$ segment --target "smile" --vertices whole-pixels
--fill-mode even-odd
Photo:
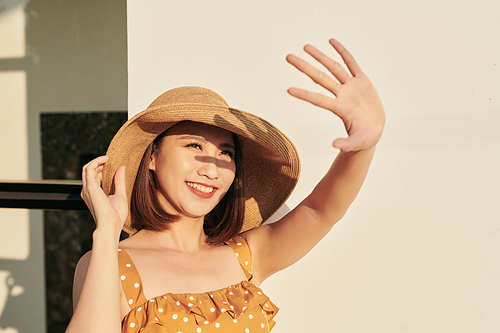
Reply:
[[[208,194],[213,192],[214,190],[214,188],[212,187],[208,187],[200,184],[188,182],[186,182],[188,186],[201,192],[204,193]]]

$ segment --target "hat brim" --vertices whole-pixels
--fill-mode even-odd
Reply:
[[[288,198],[296,185],[300,172],[300,163],[298,153],[292,142],[278,129],[264,119],[247,112],[224,106],[194,103],[173,104],[155,105],[136,115],[125,123],[112,140],[106,154],[110,157],[104,167],[102,185],[105,193],[109,195],[116,170],[123,164],[126,168],[126,189],[129,206],[133,187],[140,162],[147,148],[159,134],[181,121],[194,121],[216,126],[239,135],[242,150],[244,171],[244,182],[246,198],[246,203],[244,221],[241,233],[260,225],[275,213],[284,203]],[[123,228],[127,233],[132,234],[137,231],[130,227],[130,213]]]

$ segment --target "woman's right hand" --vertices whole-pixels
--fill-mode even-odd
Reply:
[[[93,160],[84,166],[82,172],[82,178],[83,186],[81,195],[94,218],[97,228],[94,232],[93,237],[92,250],[83,256],[76,267],[73,291],[74,313],[66,331],[67,333],[80,332],[121,332],[120,285],[118,259],[117,255],[119,236],[128,214],[128,204],[125,186],[125,167],[119,167],[115,174],[114,179],[115,194],[107,196],[102,189],[101,185],[103,168],[108,159],[106,155]]]
[[[82,170],[82,177],[83,187],[81,192],[81,196],[88,207],[96,223],[96,227],[100,229],[110,227],[115,230],[119,234],[124,224],[128,214],[128,204],[125,186],[125,166],[118,167],[114,179],[114,183],[115,193],[107,197],[101,187],[102,173],[104,165],[109,158],[106,156],[100,156],[84,166]]]

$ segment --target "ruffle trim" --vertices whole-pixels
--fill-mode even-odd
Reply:
[[[130,311],[125,317],[122,324],[123,329],[127,328],[127,332],[140,332],[150,325],[157,325],[164,326],[175,325],[176,323],[188,326],[195,325],[206,325],[218,321],[221,316],[226,313],[231,316],[234,320],[248,311],[255,311],[256,306],[265,314],[268,321],[269,329],[275,325],[274,318],[279,309],[262,291],[259,287],[248,281],[242,281],[241,283],[216,291],[198,294],[168,294],[150,299]]]

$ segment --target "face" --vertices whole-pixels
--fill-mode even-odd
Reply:
[[[160,202],[168,213],[194,218],[204,216],[210,212],[224,196],[230,187],[235,177],[236,166],[234,160],[235,150],[232,133],[217,127],[195,122],[182,122],[170,128],[160,145],[160,150],[151,158],[150,169],[154,171],[159,185],[158,197]]]

